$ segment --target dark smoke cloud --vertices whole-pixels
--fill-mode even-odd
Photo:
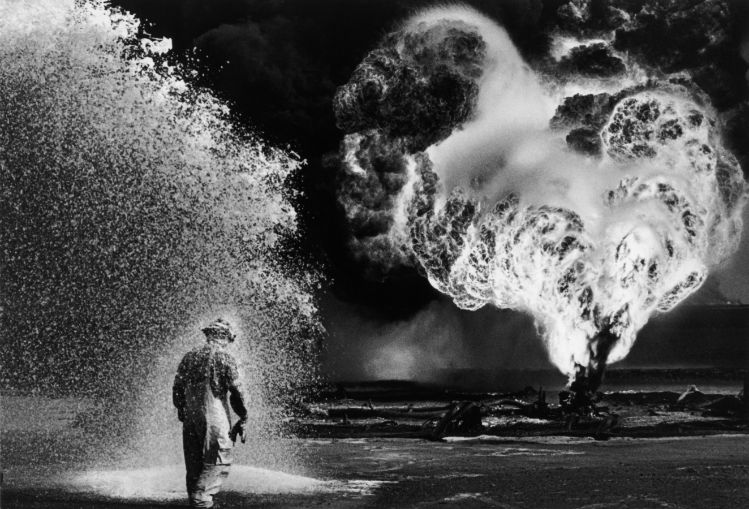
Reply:
[[[396,205],[394,199],[407,181],[406,140],[399,138],[390,140],[374,130],[343,143],[357,144],[355,160],[349,163],[345,171],[339,173],[337,186],[339,199],[343,202],[352,205],[346,207],[346,218],[351,229],[350,248],[356,257],[361,257],[370,271],[384,271],[393,265],[410,265],[411,261],[406,247],[398,245],[388,235],[394,223],[393,210]]]
[[[674,72],[689,69],[697,84],[711,95],[713,105],[719,109],[729,108],[746,97],[741,75],[734,70],[743,64],[737,50],[740,35],[734,21],[741,8],[740,3],[727,0],[719,0],[685,3],[675,0],[664,2],[645,3],[641,7],[629,10],[636,23],[617,29],[615,46],[633,53],[644,59],[649,64],[664,72]]]
[[[352,238],[350,245],[355,256],[375,265],[375,269],[385,272],[396,266],[413,264],[407,239],[393,241],[389,235],[400,213],[402,222],[409,213],[405,208],[399,209],[395,199],[408,179],[409,166],[419,167],[417,160],[426,161],[418,152],[443,139],[470,119],[476,108],[478,85],[486,53],[486,43],[474,28],[464,22],[447,21],[428,25],[424,23],[414,28],[403,28],[387,35],[376,49],[370,52],[354,72],[347,84],[339,88],[335,96],[334,107],[338,125],[347,135],[342,144],[342,153],[350,153],[339,163],[343,169],[336,193],[346,211]]]
[[[331,104],[337,86],[344,83],[365,54],[387,30],[414,10],[432,4],[431,0],[386,0],[375,2],[363,0],[221,0],[210,2],[199,0],[116,0],[117,4],[152,22],[151,33],[173,37],[177,51],[190,52],[196,47],[207,68],[202,82],[218,90],[235,103],[235,110],[262,129],[266,135],[277,136],[283,142],[292,142],[308,156],[315,156],[335,148],[339,136],[333,117]],[[505,23],[524,47],[535,48],[543,38],[537,27],[542,9],[542,1],[509,0],[502,2],[477,0],[470,2]]]
[[[303,221],[313,250],[322,247],[333,268],[339,292],[362,287],[361,270],[378,279],[384,274],[351,257],[349,248],[358,237],[336,204],[337,183],[345,171],[336,165],[322,166],[322,154],[336,150],[340,137],[332,106],[337,87],[347,82],[364,55],[411,12],[435,3],[427,0],[385,0],[376,2],[343,0],[218,0],[211,2],[196,0],[119,0],[115,2],[153,23],[149,31],[174,38],[176,51],[188,54],[196,47],[205,69],[199,81],[218,91],[233,102],[233,111],[261,129],[272,141],[290,142],[309,163],[308,171],[299,178],[306,190]],[[737,50],[741,34],[731,28],[747,17],[741,1],[709,0],[690,3],[687,9],[680,9],[681,1],[633,2],[542,0],[476,0],[465,2],[503,24],[523,55],[532,62],[543,59],[548,47],[548,35],[553,29],[578,34],[618,28],[617,45],[652,62],[676,70],[695,68],[698,80],[711,93],[713,102],[731,109],[743,96],[746,67]],[[749,167],[749,149],[737,152],[749,131],[740,115],[733,148],[745,168]]]
[[[474,110],[478,93],[477,81],[481,76],[486,44],[474,29],[462,23],[445,22],[414,32],[394,32],[387,35],[376,50],[372,51],[356,69],[347,84],[339,88],[334,99],[334,108],[339,129],[348,134],[370,129],[376,129],[391,137],[407,138],[410,151],[423,149],[444,138],[466,121]]]
[[[226,94],[235,104],[235,108],[267,131],[287,141],[292,140],[311,155],[334,149],[338,138],[332,113],[331,102],[337,86],[346,82],[361,59],[394,24],[412,12],[436,2],[423,0],[386,0],[378,2],[335,0],[219,0],[212,2],[196,0],[120,0],[116,3],[155,23],[150,31],[173,37],[177,50],[188,51],[195,47],[203,51],[210,74],[205,77],[206,83]],[[503,24],[526,58],[536,59],[545,53],[549,31],[561,29],[577,34],[617,28],[616,47],[636,53],[655,66],[672,71],[694,69],[699,83],[714,95],[713,103],[729,106],[744,97],[743,87],[736,89],[736,76],[742,81],[746,68],[737,50],[746,17],[745,3],[738,0],[707,0],[689,3],[686,8],[677,0],[657,2],[566,1],[562,0],[508,1],[475,0],[465,2]]]
[[[323,154],[335,150],[340,138],[332,107],[337,86],[347,82],[364,55],[408,14],[435,2],[416,0],[353,1],[349,0],[218,0],[211,2],[196,0],[117,0],[120,4],[153,23],[150,32],[174,38],[176,51],[188,55],[196,47],[205,67],[200,82],[209,86],[233,102],[233,109],[275,141],[290,142],[308,161],[307,171],[297,177],[307,192],[299,207],[303,212],[302,221],[307,235],[305,249],[322,252],[335,279],[335,291],[344,298],[374,303],[397,302],[393,307],[417,307],[434,294],[408,270],[384,271],[376,265],[364,264],[358,255],[359,226],[381,228],[386,223],[375,213],[371,219],[350,222],[336,202],[336,189],[346,170],[338,165],[322,165]],[[735,91],[738,82],[745,91],[744,76],[747,68],[738,51],[740,37],[723,26],[733,27],[745,18],[745,2],[716,0],[690,3],[688,10],[680,9],[681,1],[633,2],[542,0],[514,0],[508,1],[476,0],[466,2],[503,24],[523,55],[532,63],[543,59],[547,49],[549,31],[561,29],[577,34],[620,28],[628,20],[637,22],[621,29],[617,45],[649,59],[671,58],[673,70],[694,68],[715,103],[724,105],[736,127],[728,135],[727,145],[734,151],[745,169],[749,167],[749,151],[743,141],[749,133],[746,113],[735,114],[736,100],[747,100]],[[705,34],[710,34],[708,55],[698,47]],[[574,7],[582,7],[583,18],[576,16]]]

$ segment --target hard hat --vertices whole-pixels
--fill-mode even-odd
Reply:
[[[228,322],[220,318],[213,322],[209,325],[201,329],[204,334],[208,337],[215,336],[219,336],[228,338],[230,342],[235,340],[235,336],[232,332],[231,328]]]

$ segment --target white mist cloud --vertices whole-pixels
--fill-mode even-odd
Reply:
[[[324,370],[332,380],[378,380],[395,379],[428,382],[443,381],[444,374],[465,369],[490,374],[494,371],[550,368],[550,364],[530,317],[519,313],[499,310],[489,307],[473,312],[461,310],[446,298],[431,303],[411,316],[396,321],[374,316],[366,309],[331,299],[321,304],[324,314],[332,318],[326,325],[329,335]]]
[[[749,267],[749,236],[745,232],[742,236],[741,242],[735,255],[728,260],[719,270],[716,274],[720,283],[720,289],[730,300],[737,300],[745,304],[749,304],[749,270],[746,269]],[[749,224],[749,207],[745,207],[743,214],[743,218],[744,224]]]

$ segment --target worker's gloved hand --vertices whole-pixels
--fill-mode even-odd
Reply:
[[[234,444],[236,441],[238,435],[241,439],[241,443],[245,443],[246,439],[245,435],[246,421],[240,420],[233,426],[229,434],[230,438]]]

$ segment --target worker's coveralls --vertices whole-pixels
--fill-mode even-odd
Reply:
[[[213,496],[220,491],[223,480],[228,476],[231,459],[230,419],[229,402],[241,421],[247,421],[247,411],[235,358],[219,343],[211,342],[187,353],[180,363],[173,387],[173,402],[183,423],[183,445],[186,469],[186,484],[191,506],[204,508],[213,507]]]

